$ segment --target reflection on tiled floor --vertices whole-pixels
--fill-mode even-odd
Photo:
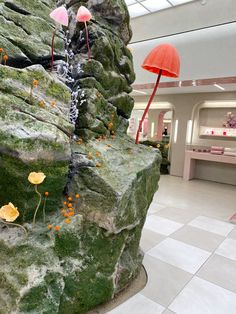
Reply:
[[[115,314],[236,314],[236,226],[227,221],[236,211],[236,198],[235,193],[236,187],[197,180],[185,182],[180,178],[168,176],[162,176],[160,186],[149,209],[148,216],[144,228],[140,245],[145,253],[144,264],[148,274],[148,283],[142,291],[109,313]]]

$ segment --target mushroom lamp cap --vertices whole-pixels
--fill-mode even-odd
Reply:
[[[67,26],[68,26],[69,22],[68,12],[67,11],[65,7],[63,6],[61,6],[57,8],[50,13],[50,17],[56,22],[62,25]]]
[[[87,22],[92,18],[92,14],[90,12],[86,7],[82,6],[79,6],[81,7],[79,8],[77,13],[76,20],[79,22]]]
[[[159,74],[160,70],[162,70],[162,74],[163,76],[172,77],[178,77],[180,72],[180,59],[177,51],[175,47],[169,44],[163,44],[156,46],[149,54],[145,59],[142,65],[142,68],[153,73],[158,74]]]

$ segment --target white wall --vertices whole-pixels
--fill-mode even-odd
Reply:
[[[192,119],[192,113],[195,106],[202,103],[206,101],[219,101],[236,100],[236,92],[229,93],[224,92],[220,93],[209,93],[187,94],[165,95],[161,95],[157,96],[154,100],[154,104],[158,109],[158,103],[168,102],[174,105],[173,128],[174,128],[174,122],[177,118],[179,121],[179,127],[177,141],[176,143],[173,143],[173,137],[174,131],[173,129],[172,136],[171,163],[171,174],[177,176],[182,176],[183,174],[184,160],[186,144],[186,134],[187,124],[188,120]],[[139,97],[135,97],[135,105],[140,103],[144,103],[148,101],[148,97],[144,96]],[[205,179],[207,179],[207,175],[205,172]]]

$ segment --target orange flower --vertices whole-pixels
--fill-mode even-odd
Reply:
[[[64,210],[63,208],[61,211],[62,212],[60,213],[64,215],[66,212],[65,208]]]
[[[44,101],[43,100],[39,102],[39,106],[42,108],[45,108],[45,104],[46,105]]]
[[[5,205],[0,208],[0,218],[3,219],[8,222],[12,222],[16,220],[19,215],[19,213],[16,207],[11,203],[7,204],[9,205]]]
[[[56,107],[56,101],[51,101],[51,105],[52,107]]]
[[[50,223],[47,227],[50,231],[53,227]]]
[[[68,217],[65,221],[66,224],[69,224],[71,221]]]
[[[71,201],[73,200],[72,197],[68,197],[68,200]]]
[[[67,207],[70,208],[73,206],[71,203],[68,203]]]
[[[72,212],[69,212],[67,217],[70,217],[74,215],[74,211],[70,211]]]
[[[72,208],[68,208],[69,211],[73,211],[75,210],[71,207]]]
[[[44,193],[46,198],[47,197],[49,196],[49,192],[45,191],[47,192]]]
[[[44,173],[40,172],[36,173],[37,172],[31,172],[28,177],[29,182],[32,184],[37,185],[42,183],[46,177]]]
[[[69,217],[69,213],[67,212],[66,212],[62,215],[65,217]]]
[[[80,198],[80,194],[76,194],[75,196],[78,200]]]
[[[57,225],[58,226],[55,226],[54,230],[56,231],[60,231],[61,227]]]
[[[96,157],[100,157],[101,155],[101,153],[97,151],[96,153]]]
[[[33,87],[35,87],[35,89],[38,85],[38,80],[34,79],[33,82]]]
[[[3,59],[5,62],[8,61],[9,57],[6,53],[3,57]]]
[[[63,204],[66,205],[67,205],[67,202],[65,200]]]

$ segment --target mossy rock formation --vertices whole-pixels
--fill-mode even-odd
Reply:
[[[21,313],[27,314],[84,313],[99,304],[108,301],[128,285],[139,272],[142,262],[142,253],[139,249],[139,242],[148,207],[157,188],[159,176],[160,156],[156,150],[142,145],[137,146],[126,134],[129,116],[133,107],[133,100],[129,95],[134,77],[131,53],[126,46],[131,36],[128,12],[123,0],[56,1],[58,5],[66,4],[70,17],[71,48],[76,56],[71,61],[74,83],[67,86],[55,71],[50,72],[50,43],[53,24],[48,15],[56,5],[52,0],[8,0],[0,2],[0,18],[5,22],[0,25],[0,45],[9,55],[8,65],[0,65],[0,206],[12,202],[20,211],[18,222],[28,230],[28,238],[21,228],[0,224],[0,314]],[[33,186],[26,180],[31,171],[44,171],[46,179],[38,188],[41,193],[49,192],[46,205],[46,222],[43,221],[42,204],[37,215],[36,226],[32,227],[32,219],[38,199]],[[83,24],[75,23],[75,15],[80,5],[86,5],[94,16],[89,25],[89,34],[92,59],[88,61]],[[78,117],[74,126],[70,123],[71,90],[78,90]],[[63,62],[64,50],[61,30],[56,40],[56,62]],[[73,213],[71,217],[65,217],[64,202],[69,195],[72,199]],[[33,79],[38,81],[37,86],[33,87]]]

